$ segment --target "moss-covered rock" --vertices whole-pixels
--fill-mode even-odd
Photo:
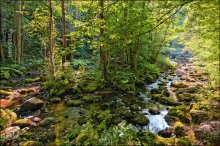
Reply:
[[[159,135],[163,137],[168,138],[172,137],[173,129],[172,127],[169,127],[163,130],[158,132],[158,136]]]
[[[131,110],[136,111],[140,110],[138,105],[137,104],[133,104],[131,107]]]
[[[115,111],[118,112],[115,114],[119,114],[122,118],[129,119],[130,120],[132,116],[132,114],[130,110],[128,108],[124,107],[121,107]]]
[[[209,115],[209,112],[200,110],[192,110],[191,109],[190,114],[192,118],[192,122],[196,123],[197,124],[207,121],[212,117]]]
[[[44,101],[43,101],[38,98],[35,97],[31,98],[23,103],[20,108],[20,111],[32,111],[36,110],[40,108],[44,105]]]
[[[184,128],[184,124],[180,122],[176,122],[174,125],[174,130],[175,134],[177,137],[181,137],[186,135],[186,132]]]
[[[22,128],[25,127],[30,126],[34,123],[30,120],[28,119],[18,119],[20,120],[16,120],[12,125],[14,126],[18,126]]]
[[[171,85],[172,87],[179,88],[187,88],[189,86],[186,82],[182,82],[178,81],[176,82],[172,82]]]
[[[80,88],[82,88],[82,91],[86,92],[90,93],[88,92],[93,92],[97,90],[98,88],[98,86],[96,82],[93,81],[89,82],[89,83],[84,85]]]
[[[70,99],[66,101],[65,100],[65,104],[68,106],[80,106],[83,102],[79,99]]]
[[[46,118],[41,121],[40,121],[39,125],[42,126],[46,126],[51,125],[57,121],[54,120],[56,119],[52,117],[48,117]]]
[[[149,119],[142,114],[138,113],[137,113],[133,115],[133,117],[132,121],[136,124],[141,126],[145,126],[149,124]]]
[[[31,83],[41,81],[41,78],[39,77],[35,77],[37,78],[27,78],[25,79],[25,83]]]
[[[52,103],[58,103],[62,100],[58,97],[53,97],[55,98],[51,98],[50,101]]]
[[[192,146],[192,145],[191,141],[186,138],[181,138],[177,140],[177,145],[180,146]]]
[[[24,142],[21,146],[44,146],[44,144],[40,142],[34,141],[28,141]]]
[[[156,136],[155,141],[156,146],[163,146],[174,145],[175,141],[175,139],[173,138],[164,138],[160,136]]]
[[[194,99],[194,95],[189,93],[185,93],[181,94],[177,94],[177,97],[179,101],[183,101],[188,102],[192,101]]]
[[[0,109],[0,130],[2,130],[9,124],[13,123],[17,118],[17,114],[14,112],[8,109],[2,110],[4,109]]]
[[[177,117],[181,122],[186,123],[190,123],[192,119],[192,117],[190,116],[188,107],[184,106],[175,106],[177,107],[170,108],[169,111],[169,115],[173,117]]]
[[[157,101],[162,104],[173,106],[176,106],[181,104],[177,102],[174,100],[175,99],[169,97],[165,97],[161,94],[151,94],[151,99]]]
[[[160,113],[159,109],[157,108],[159,107],[154,106],[149,108],[149,113],[153,115],[159,115]]]
[[[3,95],[7,96],[13,94],[11,91],[1,90],[0,91],[0,96]]]

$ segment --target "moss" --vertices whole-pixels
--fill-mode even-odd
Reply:
[[[192,118],[191,117],[189,113],[189,110],[184,106],[177,106],[169,109],[169,114],[170,116],[179,118],[180,121],[184,123],[190,123]]]
[[[9,95],[14,94],[10,91],[0,90],[0,95],[7,95],[5,96]]]
[[[78,99],[73,99],[75,100],[68,100],[65,102],[67,106],[80,106],[82,103],[82,101]]]
[[[82,97],[82,101],[84,101],[90,103],[94,101],[95,101],[95,97],[93,96],[87,95]]]
[[[136,114],[134,114],[134,118],[131,120],[136,124],[142,126],[147,126],[145,125],[149,124],[149,119],[142,114],[138,113]]]
[[[155,144],[158,146],[163,146],[174,145],[175,141],[174,138],[164,138],[160,136],[156,136],[155,140]]]
[[[181,138],[177,140],[177,145],[180,146],[192,146],[191,140],[190,142],[187,138]]]
[[[32,123],[32,121],[28,119],[20,119],[16,121],[12,124],[15,126],[24,127],[30,126]]]
[[[82,87],[82,91],[87,92],[93,92],[97,90],[98,88],[98,86],[96,82],[92,81]]]
[[[161,94],[151,94],[152,100],[154,100],[160,102],[162,104],[173,106],[181,105],[179,104],[181,103],[176,102],[173,98],[165,97]]]
[[[58,97],[53,97],[55,98],[51,98],[50,101],[50,102],[54,103],[58,103],[62,100]]]
[[[174,126],[174,130],[177,137],[180,137],[186,135],[183,123],[179,122],[175,122]]]
[[[172,82],[171,85],[173,87],[180,88],[184,88],[188,87],[188,84],[185,82],[181,82],[177,81],[179,82]]]
[[[139,109],[139,106],[137,104],[133,104],[131,107],[131,110],[136,111],[140,110]]]
[[[21,146],[44,146],[44,144],[40,142],[34,141],[28,141],[24,142]]]

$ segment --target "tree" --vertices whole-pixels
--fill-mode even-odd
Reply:
[[[66,49],[67,45],[66,38],[66,24],[65,20],[66,22],[65,15],[65,0],[61,0],[62,15],[62,29],[63,43],[63,52],[64,52],[62,56],[62,66],[66,61]]]

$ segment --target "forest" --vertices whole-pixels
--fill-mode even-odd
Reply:
[[[220,142],[220,117],[219,113],[220,103],[220,66],[219,62],[220,56],[219,52],[220,44],[219,0],[0,0],[0,134],[0,146],[36,146],[113,145],[170,146],[218,146]]]

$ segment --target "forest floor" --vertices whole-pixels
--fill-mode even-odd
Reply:
[[[11,144],[24,143],[28,144],[29,140],[55,145],[55,142],[58,146],[64,139],[65,135],[69,128],[78,125],[82,125],[99,117],[104,110],[109,110],[112,116],[110,125],[116,125],[124,120],[131,124],[141,132],[147,131],[156,134],[155,141],[156,144],[175,145],[218,145],[219,141],[219,128],[220,124],[219,115],[219,89],[212,90],[208,88],[208,77],[206,73],[202,71],[195,70],[193,65],[189,60],[189,56],[185,55],[176,59],[177,63],[175,71],[164,71],[156,81],[151,84],[147,84],[135,94],[127,94],[109,89],[105,91],[98,91],[89,94],[71,95],[67,95],[63,97],[55,97],[51,98],[42,86],[43,81],[40,75],[33,72],[18,78],[13,78],[1,85],[0,96],[1,117],[7,120],[1,132],[1,137]],[[140,133],[139,138],[144,143],[144,139]]]

